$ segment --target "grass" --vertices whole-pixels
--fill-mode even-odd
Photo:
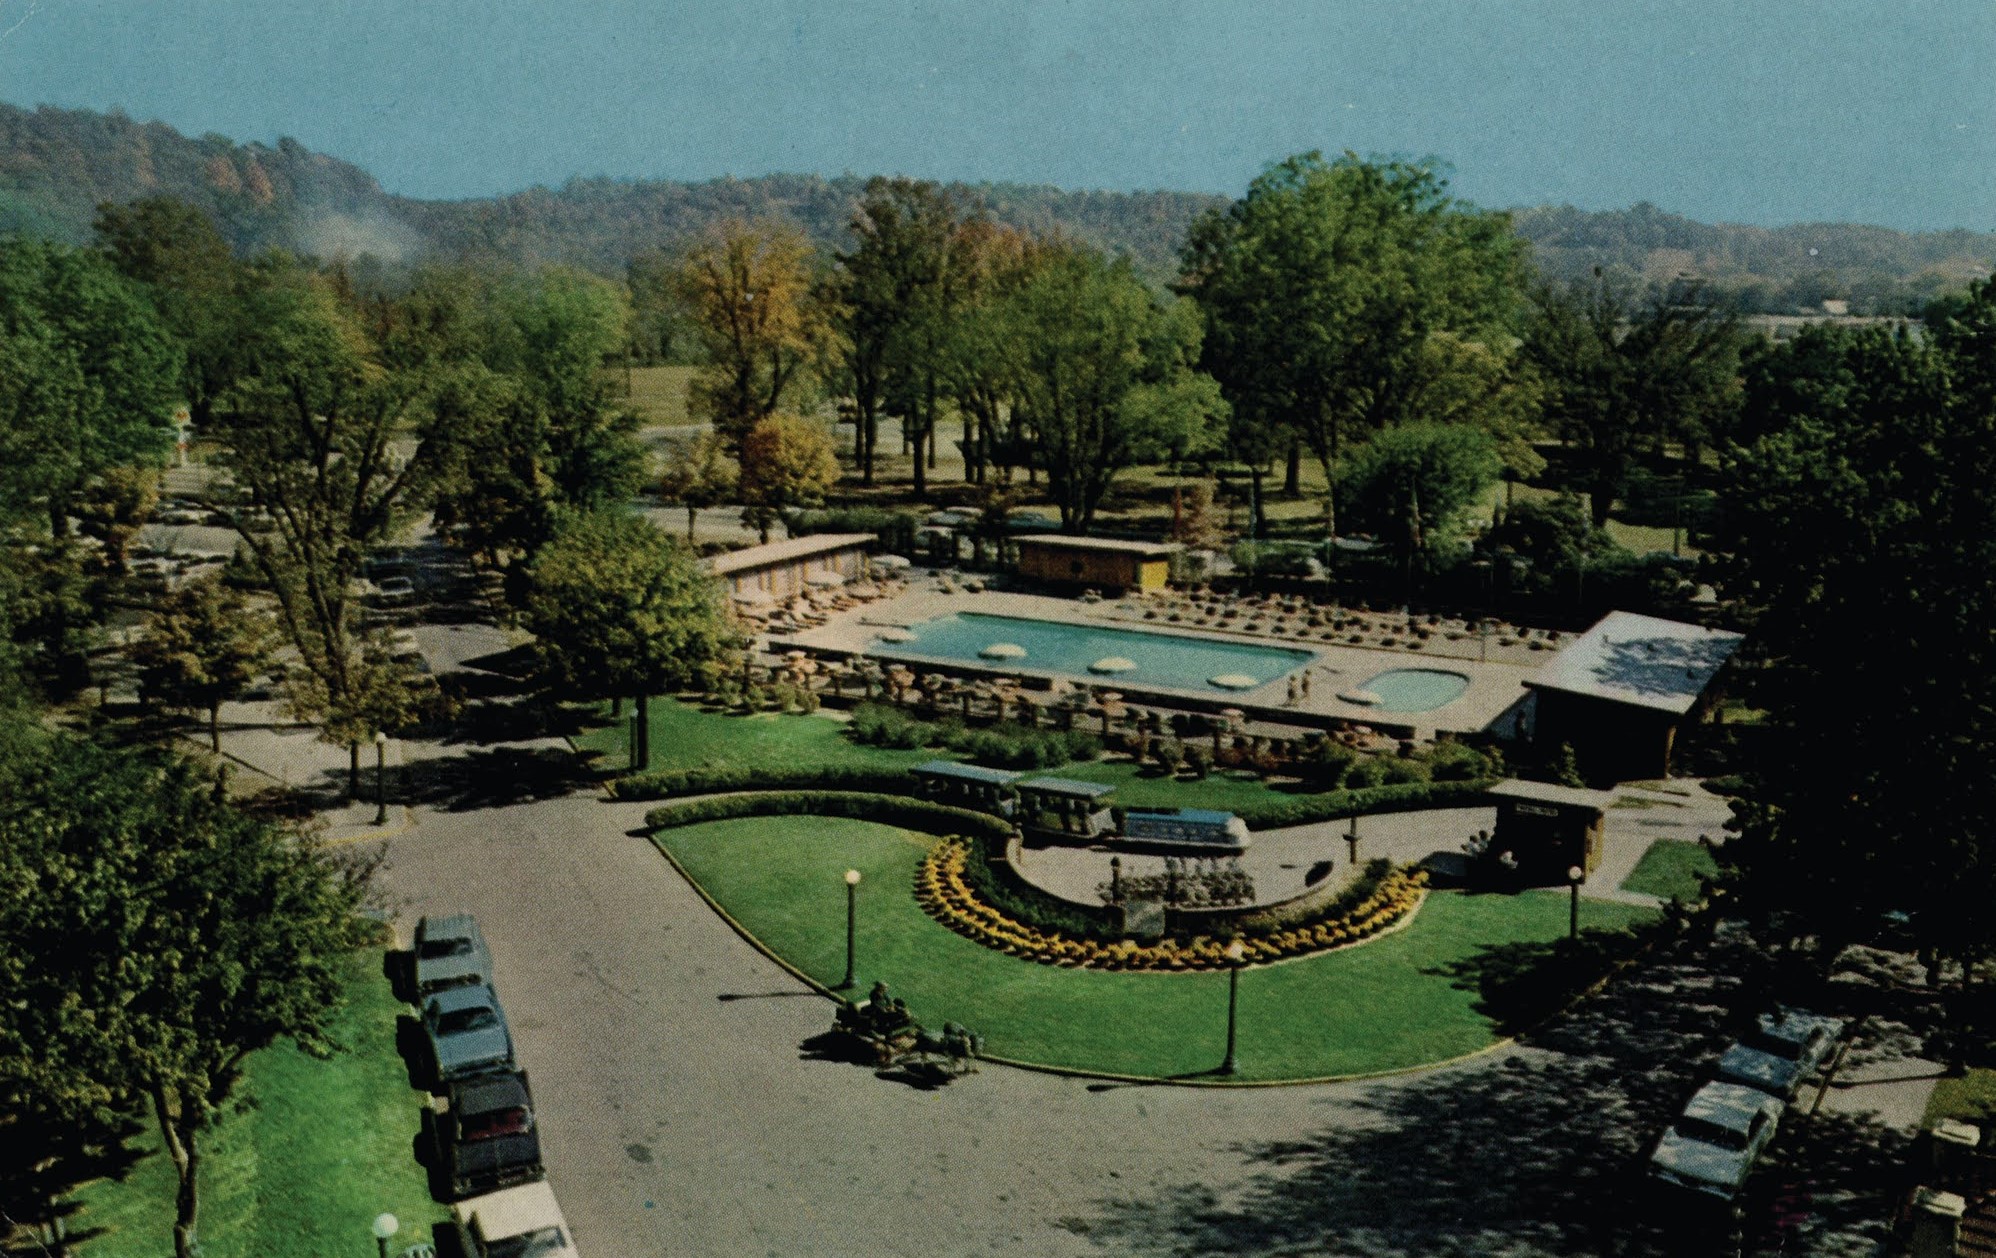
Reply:
[[[899,767],[935,758],[932,751],[879,748],[856,743],[844,736],[845,725],[826,716],[765,713],[745,716],[710,712],[690,703],[663,697],[651,701],[652,769],[778,765],[790,768],[846,766]],[[579,749],[601,753],[604,765],[622,767],[628,753],[624,722],[615,720],[576,737]]]
[[[924,916],[910,893],[914,872],[930,840],[870,823],[812,817],[717,822],[662,832],[658,840],[727,911],[780,956],[823,983],[837,983],[844,970],[844,869],[859,869],[858,987],[883,979],[927,1026],[958,1020],[982,1034],[993,1055],[1095,1072],[1165,1078],[1209,1072],[1223,1057],[1227,979],[1221,974],[1146,975],[1055,968],[1015,959],[966,940]],[[1442,1060],[1485,1047],[1496,1038],[1490,1022],[1472,1008],[1477,994],[1454,985],[1441,969],[1491,943],[1552,940],[1566,932],[1566,896],[1538,891],[1510,897],[1433,893],[1409,928],[1357,948],[1246,972],[1241,977],[1238,1079],[1276,1080],[1383,1071]],[[1583,921],[1592,926],[1625,926],[1646,911],[1616,904],[1583,901]]]
[[[1260,779],[1228,776],[1225,771],[1216,770],[1203,780],[1168,777],[1125,760],[1072,763],[1045,771],[1050,775],[1079,780],[1112,784],[1117,788],[1114,802],[1120,806],[1206,808],[1232,812],[1262,806],[1272,799],[1289,799],[1292,793],[1280,791]]]
[[[647,427],[678,427],[692,423],[687,406],[687,390],[696,368],[688,366],[633,367],[629,374],[630,391],[626,400]],[[625,374],[620,368],[608,373],[612,389],[622,395],[625,383]]]
[[[1922,1129],[1930,1129],[1942,1119],[1954,1119],[1979,1123],[1996,1116],[1996,1069],[1971,1068],[1961,1077],[1944,1077],[1937,1081],[1931,1094],[1922,1122]]]
[[[424,1172],[411,1154],[426,1096],[412,1089],[394,1043],[396,1016],[403,1011],[381,973],[382,952],[370,949],[354,957],[346,1005],[335,1022],[336,1035],[351,1050],[326,1061],[315,1060],[284,1043],[253,1056],[242,1091],[254,1103],[224,1119],[202,1147],[200,1237],[206,1258],[311,1258],[335,1253],[369,1254],[370,1223],[382,1210],[394,1213],[403,1225],[395,1249],[430,1239],[431,1225],[448,1216],[430,1197]],[[154,1135],[146,1136],[144,1157],[122,1181],[100,1181],[79,1193],[82,1208],[72,1227],[100,1231],[79,1250],[87,1258],[152,1258],[171,1249],[175,1176]]]
[[[1642,859],[1622,884],[1622,889],[1665,898],[1696,900],[1702,893],[1699,878],[1716,874],[1717,867],[1710,852],[1693,840],[1659,839],[1652,843]]]

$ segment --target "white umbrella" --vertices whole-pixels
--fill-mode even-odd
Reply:
[[[981,649],[979,653],[982,658],[998,660],[1023,659],[1028,653],[1024,647],[1014,643],[1001,642],[991,644]]]
[[[1338,698],[1343,701],[1362,706],[1376,706],[1382,702],[1382,697],[1372,691],[1361,689],[1355,689],[1339,693]]]
[[[1237,673],[1226,673],[1209,678],[1209,684],[1223,689],[1236,690],[1251,689],[1261,684],[1259,680],[1249,675]]]
[[[829,571],[820,571],[809,575],[806,579],[808,584],[823,588],[835,588],[846,584],[846,578],[837,572]]]
[[[915,641],[917,636],[911,631],[904,628],[890,627],[879,631],[877,635],[880,640],[888,643],[901,644]]]
[[[1090,672],[1100,674],[1120,673],[1135,670],[1138,666],[1135,662],[1125,657],[1112,656],[1099,659],[1088,666]]]
[[[897,571],[911,567],[911,561],[904,557],[897,554],[884,554],[871,557],[870,562],[872,566],[891,571]]]

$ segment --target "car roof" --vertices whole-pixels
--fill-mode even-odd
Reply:
[[[468,1113],[477,1113],[514,1106],[529,1106],[531,1100],[525,1077],[519,1071],[504,1071],[451,1083],[451,1103],[453,1108]]]
[[[480,1231],[486,1240],[497,1240],[553,1225],[567,1226],[551,1186],[545,1179],[504,1189],[459,1203],[454,1207],[462,1220],[469,1222],[475,1217]]]
[[[1746,1132],[1756,1112],[1778,1116],[1781,1106],[1778,1100],[1761,1091],[1743,1085],[1723,1082],[1711,1082],[1703,1086],[1684,1107],[1683,1116],[1701,1120],[1735,1131]]]
[[[425,1008],[432,1008],[441,1013],[482,1006],[498,1009],[499,1003],[496,994],[490,986],[484,983],[473,983],[443,990],[429,997]]]
[[[434,917],[428,916],[419,919],[415,933],[419,939],[432,939],[475,936],[479,933],[473,915],[466,913],[460,913]]]

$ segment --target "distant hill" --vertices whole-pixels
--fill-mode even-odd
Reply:
[[[366,171],[283,138],[273,147],[210,135],[190,139],[162,122],[138,123],[123,114],[0,105],[0,229],[82,242],[98,203],[166,194],[211,212],[238,250],[275,246],[320,256],[373,254],[390,262],[432,257],[512,261],[561,261],[615,274],[637,253],[671,246],[723,215],[782,217],[794,221],[822,245],[838,245],[864,178],[783,175],[699,182],[575,179],[556,190],[538,187],[500,198],[431,202],[387,194]],[[1996,269],[1996,232],[1903,233],[1876,227],[1831,223],[1777,228],[1704,224],[1643,204],[1621,211],[1588,212],[1565,206],[1513,211],[1543,273],[1555,278],[1584,278],[1599,270],[1645,286],[1695,279],[1761,313],[1801,313],[1838,298],[1854,313],[1892,313]],[[1153,277],[1170,275],[1188,224],[1224,198],[1192,193],[1069,191],[1045,185],[957,185],[985,202],[999,220],[1030,230],[1060,229],[1130,257]]]

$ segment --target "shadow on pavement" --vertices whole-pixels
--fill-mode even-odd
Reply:
[[[1358,1118],[1301,1140],[1236,1145],[1246,1173],[1241,1189],[1224,1196],[1207,1183],[1184,1184],[1137,1199],[1104,1201],[1098,1215],[1065,1222],[1111,1252],[1144,1255],[1333,1253],[1367,1258],[1508,1255],[1655,1255],[1714,1252],[1731,1223],[1714,1212],[1651,1194],[1644,1173],[1648,1150],[1730,1040],[1733,986],[1720,967],[1731,958],[1674,945],[1631,970],[1604,992],[1496,1061],[1370,1088],[1354,1105]],[[1747,1252],[1865,1253],[1881,1241],[1906,1157],[1906,1138],[1866,1117],[1793,1111],[1749,1188],[1743,1214]]]
[[[598,776],[565,748],[523,748],[502,746],[485,749],[471,749],[449,756],[430,757],[409,762],[403,768],[399,789],[391,789],[391,800],[457,811],[497,808],[566,796],[595,786]]]

